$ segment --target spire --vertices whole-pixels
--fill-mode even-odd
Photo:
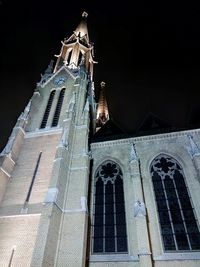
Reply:
[[[87,24],[87,18],[88,14],[85,12],[83,12],[81,21],[74,32],[73,33],[69,38],[65,38],[63,42],[62,41],[62,46],[60,54],[56,57],[58,57],[56,65],[54,71],[54,73],[58,70],[64,65],[71,69],[77,69],[83,62],[83,56],[84,58],[84,64],[86,68],[86,70],[90,75],[90,76],[92,80],[93,72],[93,62],[94,64],[93,55],[93,45],[89,42],[89,38]]]
[[[87,19],[88,13],[85,12],[85,10],[82,14],[82,19],[80,23],[77,27],[75,31],[73,32],[77,35],[75,36],[79,36],[80,38],[84,37],[86,38],[88,43],[89,43],[89,38],[87,24]]]
[[[97,112],[97,119],[96,121],[97,127],[100,127],[104,125],[109,119],[109,115],[107,103],[105,93],[105,82],[102,81],[100,85],[101,85],[101,89],[100,94],[98,105]]]

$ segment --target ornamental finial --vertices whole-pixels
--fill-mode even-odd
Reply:
[[[82,14],[82,17],[87,18],[88,14],[88,13],[84,11]]]

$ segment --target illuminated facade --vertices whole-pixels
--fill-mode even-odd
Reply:
[[[86,23],[87,13],[84,11],[80,24],[69,38],[64,40],[55,65],[51,62],[38,84],[30,101],[18,119],[6,146],[0,155],[0,266],[41,267],[81,267],[85,266],[96,267],[179,267],[200,267],[200,234],[199,230],[200,216],[199,194],[200,190],[200,129],[126,138],[116,138],[109,115],[104,82],[102,82],[99,100],[97,106],[94,98],[93,67],[94,63],[93,46],[90,42]]]

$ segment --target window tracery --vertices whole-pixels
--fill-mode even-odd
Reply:
[[[190,195],[189,196],[188,188],[185,182],[183,170],[176,160],[166,155],[160,155],[156,157],[152,163],[150,168],[155,195],[160,225],[164,248],[167,251],[180,251],[187,250],[185,251],[200,250],[200,236],[197,219],[196,220],[195,214]]]
[[[110,161],[106,161],[99,167],[96,173],[95,178],[94,206],[92,231],[93,235],[93,253],[127,253],[127,237],[126,228],[125,209],[124,198],[123,183],[123,179],[121,170],[119,166],[114,162]]]

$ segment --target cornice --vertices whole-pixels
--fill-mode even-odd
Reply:
[[[95,143],[91,143],[91,149],[106,147],[114,146],[119,145],[123,145],[133,143],[137,143],[147,141],[156,140],[169,139],[179,137],[186,136],[189,134],[187,133],[194,134],[200,134],[200,129],[195,129],[191,130],[186,130],[177,132],[165,133],[161,134],[144,136],[127,138],[125,139],[121,139],[106,141],[99,142]]]
[[[58,134],[62,133],[62,128],[58,128],[56,129],[47,129],[37,130],[33,132],[26,132],[25,137],[26,138],[30,138],[42,136],[49,135]]]

